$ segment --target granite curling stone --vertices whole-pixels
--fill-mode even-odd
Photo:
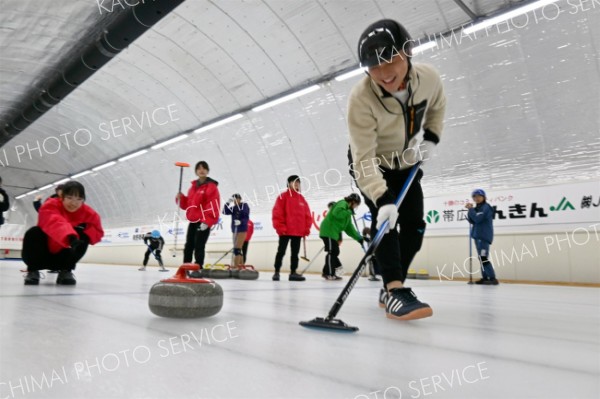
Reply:
[[[193,318],[208,317],[217,314],[221,309],[223,305],[223,290],[217,283],[211,280],[202,278],[189,278],[186,272],[199,270],[199,265],[190,263],[187,263],[180,266],[177,272],[173,277],[162,280],[152,286],[149,297],[149,307],[152,313],[161,317],[178,318]]]

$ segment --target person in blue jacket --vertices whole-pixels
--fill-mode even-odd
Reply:
[[[250,209],[247,203],[243,202],[240,194],[234,194],[225,205],[223,210],[223,214],[232,216],[231,228],[234,235],[234,268],[243,265],[243,252],[242,250],[248,228],[248,222],[250,213]]]
[[[493,266],[489,259],[489,250],[493,240],[493,224],[494,210],[486,201],[486,192],[481,189],[477,189],[472,192],[472,197],[476,205],[469,203],[465,206],[468,210],[467,219],[472,226],[471,231],[471,238],[475,241],[477,252],[482,264],[482,278],[474,284],[494,285],[498,285]]]

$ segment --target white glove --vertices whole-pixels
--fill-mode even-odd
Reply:
[[[384,222],[387,220],[389,222],[385,231],[384,234],[387,234],[391,228],[394,228],[396,224],[398,216],[398,210],[394,204],[387,204],[379,208],[377,215],[377,223],[376,227],[379,231]]]
[[[429,140],[425,140],[420,143],[415,142],[412,146],[408,148],[402,153],[402,157],[405,163],[409,165],[413,165],[420,161],[423,163],[427,162],[433,156],[433,152],[435,148],[436,144]]]
[[[234,226],[238,226],[241,225],[241,221],[239,220],[234,220]]]
[[[202,222],[202,224],[201,222],[198,228],[198,230],[203,231],[207,230],[210,227],[207,224]]]

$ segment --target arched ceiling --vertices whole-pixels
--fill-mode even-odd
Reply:
[[[387,16],[403,22],[416,39],[432,36],[466,24],[472,19],[452,0],[410,1],[341,0],[211,1],[187,0],[64,99],[0,149],[4,185],[14,197],[199,127],[208,122],[264,102],[269,99],[356,67],[356,39],[368,23]],[[438,39],[438,47],[416,56],[414,61],[432,63],[442,73],[448,97],[447,126],[438,152],[425,169],[429,177],[424,180],[429,196],[441,192],[463,191],[475,181],[494,188],[545,184],[599,176],[600,116],[599,40],[600,8],[573,11],[566,1],[558,1],[562,11],[557,18],[503,31],[492,29],[474,39],[446,46]],[[258,198],[257,210],[270,211],[274,192],[292,172],[313,177],[312,199],[323,200],[346,193],[351,188],[346,172],[347,135],[345,121],[347,94],[360,77],[339,82],[332,80],[314,92],[262,112],[246,111],[241,119],[156,150],[79,178],[89,191],[88,196],[108,222],[116,226],[147,221],[172,210],[178,174],[172,162],[209,160],[213,177],[221,182],[223,197],[239,191]],[[114,15],[99,12],[96,2],[55,1],[37,8],[38,1],[3,0],[0,21],[1,75],[0,116],[21,105],[33,88],[39,90],[39,79],[59,69],[62,62]],[[487,15],[527,1],[463,1],[476,15]],[[37,39],[14,31],[32,29],[44,37]],[[68,28],[45,23],[48,18],[60,19]],[[159,125],[167,114],[167,106],[172,112],[166,124]],[[331,184],[340,174],[344,180]],[[48,26],[38,32],[33,26]],[[186,180],[194,178],[188,170]]]

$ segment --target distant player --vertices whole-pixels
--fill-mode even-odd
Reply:
[[[5,220],[4,219],[3,212],[7,212],[10,208],[10,204],[9,197],[5,190],[1,187],[2,185],[2,179],[0,176],[0,226],[4,224]]]
[[[254,229],[254,224],[252,220],[248,220],[248,228],[247,232],[242,249],[243,255],[243,263],[246,264],[249,245],[249,243],[253,235]]]
[[[163,238],[158,230],[154,230],[151,232],[149,232],[144,235],[143,240],[147,247],[147,249],[144,255],[143,263],[143,267],[138,270],[145,271],[147,266],[150,255],[153,254],[158,263],[162,266],[162,260],[161,253],[163,249],[165,242]]]
[[[37,196],[36,196],[33,202],[34,209],[38,212],[42,205],[42,200],[43,196],[39,195]],[[49,198],[56,198],[61,196],[62,188],[63,188],[63,184],[61,184],[55,187],[55,193],[50,196]]]
[[[272,278],[274,282],[280,280],[280,271],[287,247],[289,242],[291,255],[290,264],[291,271],[289,277],[289,281],[306,281],[305,277],[297,273],[299,258],[298,256],[302,238],[309,235],[312,222],[312,218],[309,206],[303,195],[300,193],[301,187],[299,175],[290,175],[287,180],[287,190],[283,192],[278,196],[272,211],[272,223],[279,237],[279,242],[274,265],[275,272]]]
[[[210,228],[218,222],[220,213],[220,194],[218,188],[218,182],[208,177],[210,169],[208,163],[204,161],[199,161],[195,166],[195,172],[198,177],[196,180],[192,181],[187,196],[182,193],[177,194],[178,203],[181,209],[186,210],[186,217],[189,222],[184,249],[184,263],[191,263],[193,258],[197,264],[202,268],[205,260],[205,247],[210,235]],[[189,276],[196,278],[202,278],[202,271],[192,271]]]
[[[233,250],[234,256],[234,267],[240,266],[244,263],[243,248],[248,228],[248,222],[250,213],[250,209],[248,204],[242,201],[242,198],[240,194],[234,194],[224,207],[223,210],[223,214],[227,215],[231,215],[232,219],[231,224],[231,229],[234,236],[234,246]]]
[[[322,273],[322,277],[327,280],[342,280],[341,274],[342,265],[339,259],[340,250],[339,245],[342,231],[356,240],[362,245],[363,239],[361,235],[357,232],[352,221],[352,217],[354,210],[360,205],[361,201],[359,194],[353,193],[333,205],[320,226],[319,236],[323,241],[325,246],[326,258]]]
[[[493,266],[489,259],[489,248],[493,241],[493,224],[494,210],[486,201],[486,192],[481,189],[477,189],[472,192],[472,197],[476,205],[469,203],[465,206],[468,210],[467,220],[472,224],[471,237],[475,242],[478,255],[480,259],[482,267],[482,278],[474,284],[493,285],[500,284],[496,278]]]

